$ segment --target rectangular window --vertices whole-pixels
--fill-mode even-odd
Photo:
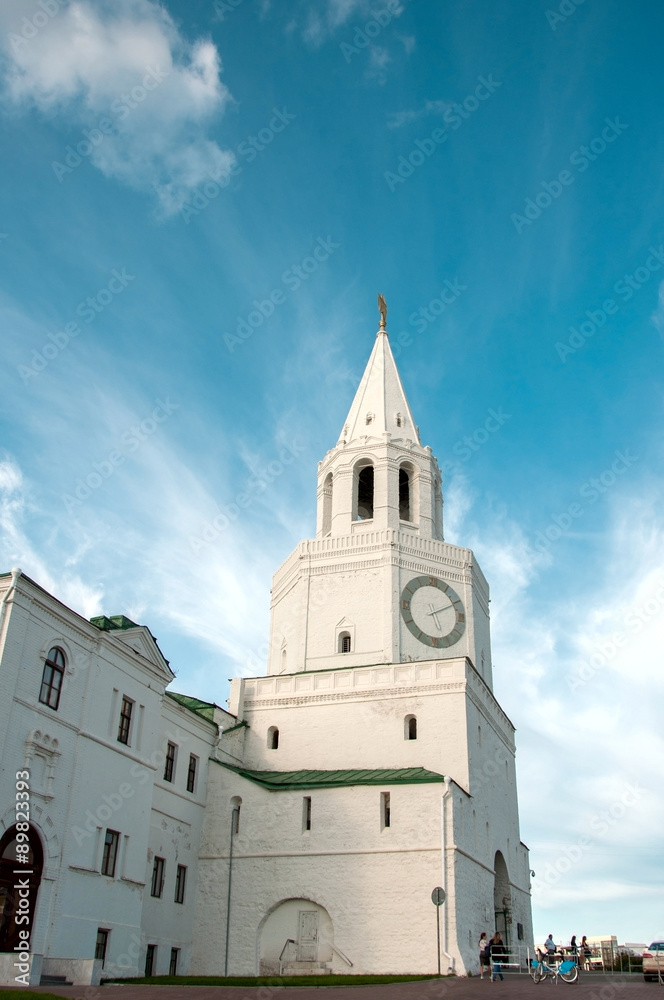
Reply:
[[[110,877],[114,877],[115,873],[120,835],[118,831],[107,829],[105,836],[102,859],[101,870],[102,874]]]
[[[131,722],[134,702],[123,696],[120,717],[117,740],[125,745],[129,745]]]
[[[197,756],[190,754],[187,778],[187,782],[186,787],[188,791],[193,793],[195,791],[198,760]]]
[[[95,959],[101,960],[103,968],[106,958],[109,934],[109,930],[107,929],[98,928],[95,949]]]
[[[307,831],[311,830],[311,807],[312,801],[311,797],[307,796],[303,798],[303,831]]]
[[[154,860],[151,887],[151,895],[157,898],[161,898],[163,890],[165,867],[165,859],[159,857],[155,857]]]
[[[148,944],[146,949],[145,972],[145,976],[148,977],[155,975],[156,960],[157,946],[154,944]]]
[[[59,648],[55,647],[49,651],[44,667],[39,697],[40,702],[55,710],[58,709],[65,668],[64,655]]]
[[[179,953],[180,949],[176,948],[172,948],[171,953],[169,969],[169,976],[177,976]]]
[[[174,902],[181,904],[184,903],[185,888],[187,867],[179,864],[177,867]]]
[[[172,782],[174,777],[177,748],[175,744],[168,742],[167,747],[164,774],[164,781]]]
[[[381,828],[389,828],[391,819],[390,796],[390,792],[383,792],[381,795]]]

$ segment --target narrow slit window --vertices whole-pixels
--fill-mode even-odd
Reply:
[[[165,872],[165,859],[160,857],[155,857],[153,867],[151,887],[151,895],[156,898],[161,898],[163,891]]]
[[[311,831],[312,800],[310,796],[305,796],[303,799],[303,831]]]
[[[268,733],[267,745],[269,749],[275,750],[278,749],[279,743],[279,731],[278,727],[273,726],[269,728]]]
[[[186,784],[187,791],[193,793],[196,787],[196,781],[198,761],[198,757],[194,754],[190,754],[187,778],[187,786]]]
[[[389,792],[383,792],[381,795],[381,829],[389,828],[391,824],[391,817],[390,794]]]

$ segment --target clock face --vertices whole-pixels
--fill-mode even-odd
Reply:
[[[400,601],[401,614],[408,629],[423,644],[436,648],[446,648],[455,644],[465,632],[465,611],[462,601],[452,587],[433,576],[421,576],[411,580],[403,589]]]

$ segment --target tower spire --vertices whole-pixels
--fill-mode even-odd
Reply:
[[[385,299],[383,295],[379,293],[378,296],[378,307],[381,318],[379,332],[383,332],[387,333],[386,328],[387,311],[387,307]]]
[[[378,304],[381,318],[379,330],[367,365],[357,390],[338,443],[343,446],[360,438],[382,438],[386,432],[394,439],[410,440],[418,445],[422,444],[399,376],[386,329],[387,307],[383,295],[378,295]]]

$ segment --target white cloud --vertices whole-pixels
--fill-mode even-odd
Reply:
[[[441,116],[448,110],[454,107],[454,103],[445,100],[440,99],[436,100],[427,100],[421,108],[401,111],[393,114],[387,123],[389,128],[399,128],[430,116]]]
[[[179,33],[166,10],[153,0],[121,0],[92,4],[87,0],[74,0],[31,36],[20,16],[23,6],[11,0],[1,14],[6,49],[3,75],[5,103],[19,109],[32,105],[69,128],[60,158],[63,170],[54,169],[55,176],[64,181],[78,154],[91,160],[103,173],[139,190],[155,190],[163,213],[176,212],[193,187],[212,176],[218,179],[228,176],[234,157],[205,135],[205,128],[212,116],[221,112],[231,98],[228,90],[220,80],[220,59],[214,44],[204,39],[189,44]],[[68,160],[66,147],[88,142],[83,128],[94,140]],[[112,123],[105,132],[99,125],[105,120]]]

